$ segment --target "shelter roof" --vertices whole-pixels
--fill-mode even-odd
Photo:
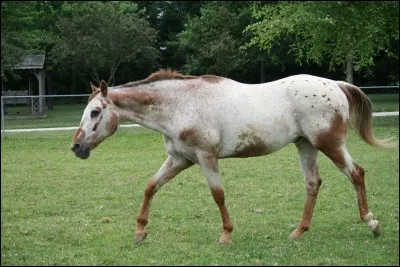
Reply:
[[[13,68],[16,69],[42,69],[44,68],[45,54],[39,54],[35,55],[30,55],[23,58],[22,62],[15,67]]]

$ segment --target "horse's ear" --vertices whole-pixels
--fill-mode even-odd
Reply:
[[[90,83],[90,87],[91,85],[92,92],[95,92],[99,90],[96,86],[93,85],[91,81]]]
[[[107,96],[107,91],[108,87],[107,83],[103,80],[101,80],[100,87],[101,92],[103,96]]]

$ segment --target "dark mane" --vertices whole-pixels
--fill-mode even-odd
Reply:
[[[180,73],[176,71],[172,71],[171,69],[166,69],[168,70],[161,69],[161,70],[154,73],[153,73],[145,79],[143,80],[132,82],[122,85],[122,87],[130,87],[149,83],[162,80],[177,79],[195,79],[200,77],[198,76],[186,75],[180,74]]]
[[[174,71],[170,69],[162,69],[156,72],[155,72],[150,75],[145,79],[139,81],[131,82],[122,85],[116,86],[115,87],[115,88],[122,87],[131,87],[146,84],[157,81],[166,80],[179,79],[183,80],[184,79],[195,79],[202,78],[209,82],[213,83],[218,82],[221,78],[221,77],[213,75],[206,75],[198,76],[188,75],[184,75],[176,71]],[[96,91],[94,91],[89,97],[88,102],[90,102],[99,92],[100,94],[100,90]]]

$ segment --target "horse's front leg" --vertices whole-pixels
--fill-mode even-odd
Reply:
[[[184,158],[179,158],[169,155],[167,159],[156,174],[150,179],[145,190],[144,195],[144,199],[137,216],[137,223],[134,241],[136,245],[137,244],[145,239],[147,235],[145,228],[148,222],[150,204],[152,199],[154,195],[160,188],[163,185],[169,181],[173,178],[180,172],[185,169],[193,165],[193,163]]]
[[[202,171],[206,177],[211,190],[212,195],[219,209],[222,219],[223,227],[223,231],[219,241],[220,244],[231,244],[231,233],[233,230],[233,225],[226,207],[225,204],[225,200],[223,188],[222,188],[220,175],[218,169],[218,161],[217,156],[213,153],[206,152],[198,153],[197,157]]]

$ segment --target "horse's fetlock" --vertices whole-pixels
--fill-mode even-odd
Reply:
[[[305,226],[301,226],[301,230],[304,232],[309,231],[310,227],[311,226],[307,225]]]
[[[362,219],[362,221],[364,221],[366,223],[370,222],[373,218],[373,214],[372,212],[368,212]]]
[[[234,228],[232,224],[228,224],[223,226],[224,230],[230,233],[232,232]]]
[[[140,216],[138,217],[137,218],[137,223],[139,223],[139,224],[144,226],[147,225],[148,221],[148,219],[146,218],[144,218]]]

